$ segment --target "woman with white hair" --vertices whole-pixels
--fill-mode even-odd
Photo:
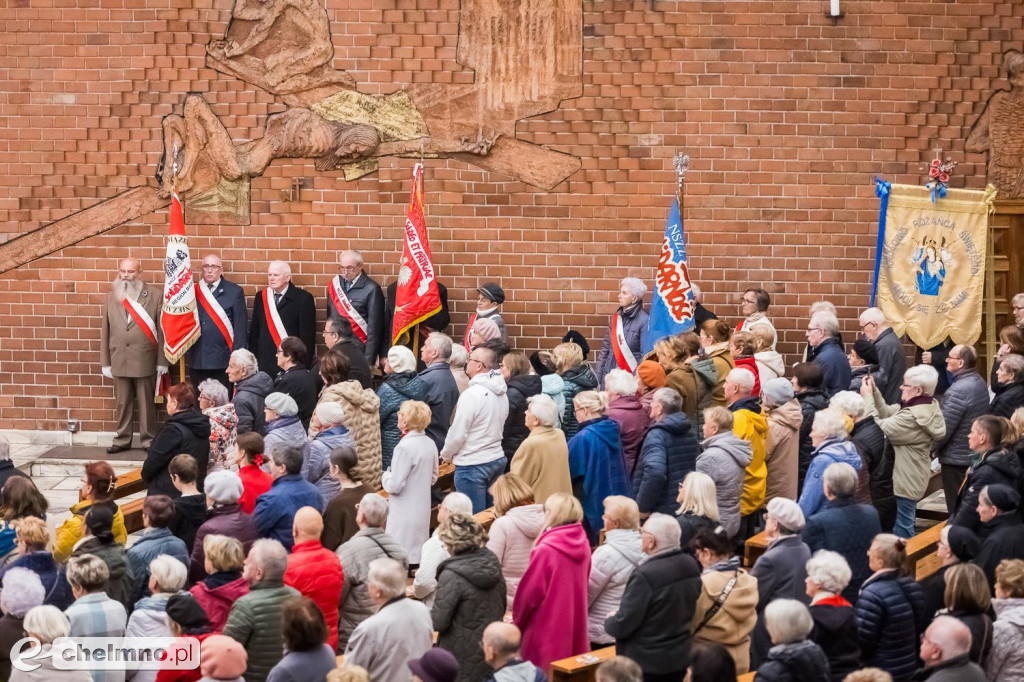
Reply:
[[[842,412],[852,421],[853,426],[848,438],[857,448],[864,466],[859,473],[858,487],[855,497],[858,502],[869,503],[878,511],[882,532],[890,532],[895,521],[896,505],[893,490],[893,451],[880,427],[871,416],[866,416],[866,404],[864,398],[853,390],[836,393],[829,401],[829,406]]]
[[[235,462],[237,430],[239,420],[234,405],[229,402],[228,392],[224,385],[214,379],[206,379],[198,385],[200,410],[209,417],[211,430],[208,473],[225,469],[238,470]]]
[[[325,508],[329,503],[342,489],[338,480],[331,476],[331,453],[341,447],[356,447],[353,436],[344,424],[345,418],[344,410],[338,402],[326,401],[318,404],[314,411],[314,416],[309,429],[311,436],[308,441],[307,451],[303,461],[301,473],[306,480],[315,485],[321,495]]]
[[[24,636],[24,618],[30,610],[43,604],[45,597],[45,591],[38,575],[26,568],[12,568],[4,573],[0,598],[0,609],[4,614],[0,619],[0,679],[9,679],[11,672],[11,662],[10,655],[14,644]]]
[[[565,435],[557,426],[560,413],[554,400],[545,394],[527,398],[527,409],[525,415],[525,423],[530,433],[518,448],[511,461],[510,472],[516,475],[532,488],[535,501],[541,504],[552,494],[559,492],[572,493],[569,465],[569,453]]]
[[[851,570],[843,555],[827,550],[819,550],[806,564],[807,576],[805,580],[806,594],[811,599],[809,611],[815,626],[809,638],[821,647],[829,662],[832,682],[842,682],[846,675],[860,667],[860,651],[856,615],[853,607],[842,595],[852,577]]]
[[[808,638],[814,625],[807,607],[801,602],[791,599],[777,599],[767,606],[764,613],[765,624],[774,646],[770,650],[767,661],[758,668],[756,679],[768,682],[820,682],[829,676],[828,660],[820,647]]]
[[[860,455],[853,443],[848,440],[847,419],[839,410],[827,409],[816,413],[813,419],[810,437],[814,447],[813,456],[805,478],[803,488],[798,502],[805,518],[809,518],[823,508],[826,502],[823,485],[824,472],[831,464],[840,462],[848,464],[859,472],[863,466]]]
[[[641,334],[648,326],[649,315],[643,306],[643,298],[647,291],[647,285],[639,278],[628,277],[621,280],[617,300],[619,307],[611,317],[601,350],[598,355],[596,370],[599,382],[603,387],[605,377],[611,370],[617,368],[634,372],[642,358],[641,345]]]
[[[172,637],[166,614],[168,600],[185,586],[188,570],[182,562],[168,555],[160,555],[150,563],[148,588],[152,594],[138,601],[128,620],[125,637]],[[147,670],[139,670],[130,679],[134,682],[154,682],[157,678],[157,671]]]
[[[865,377],[860,391],[866,402],[866,414],[875,419],[895,451],[893,479],[897,510],[897,516],[893,531],[895,535],[907,539],[913,536],[917,504],[926,492],[931,474],[931,453],[935,443],[946,434],[945,421],[938,403],[933,396],[938,380],[937,371],[929,365],[919,365],[906,370],[901,388],[901,403],[888,406],[871,376]]]
[[[427,386],[418,376],[416,370],[416,360],[411,351],[403,346],[394,346],[388,351],[384,365],[385,379],[378,389],[382,460],[382,472],[389,469],[394,451],[402,437],[398,424],[398,413],[402,404],[409,400],[427,402]]]
[[[650,414],[640,402],[637,396],[639,385],[636,375],[621,369],[612,369],[604,378],[606,393],[610,402],[606,415],[619,426],[625,460],[627,475],[631,474],[638,459],[648,428],[651,424]]]
[[[437,519],[438,524],[430,538],[424,543],[421,549],[419,566],[416,572],[411,589],[412,595],[429,607],[433,605],[437,587],[437,570],[439,565],[450,557],[450,553],[439,537],[440,524],[453,513],[472,515],[472,502],[467,495],[457,492],[447,494],[438,507]]]
[[[628,490],[621,440],[618,425],[606,416],[608,405],[604,392],[584,391],[575,396],[573,403],[575,418],[579,426],[579,431],[568,443],[570,473],[574,495],[580,500],[584,511],[584,526],[592,545],[597,545],[602,523],[603,501],[607,496],[627,494]]]
[[[26,672],[16,668],[11,671],[10,682],[52,682],[56,679],[66,682],[92,682],[92,673],[86,670],[57,670],[52,659],[52,642],[58,638],[70,636],[70,624],[64,613],[54,606],[46,605],[32,608],[24,617],[24,635],[39,640],[41,647],[41,652],[30,660],[33,665],[40,665],[34,670]]]

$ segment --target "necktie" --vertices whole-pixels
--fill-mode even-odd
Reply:
[[[276,292],[275,293],[274,295],[275,299],[275,305],[279,305],[281,298],[281,294]]]
[[[207,285],[209,286],[208,287],[211,292],[214,292],[215,290],[215,283],[211,283]]]

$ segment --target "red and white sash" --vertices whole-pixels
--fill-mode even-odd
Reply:
[[[282,339],[289,335],[279,315],[272,289],[268,288],[263,290],[262,294],[265,316],[270,333],[275,342],[275,346],[279,347]]]
[[[204,281],[195,286],[199,293],[198,299],[200,304],[214,323],[226,341],[229,351],[233,348],[234,335],[233,326],[225,310],[217,300]]]
[[[154,347],[159,347],[157,336],[157,330],[155,322],[141,304],[127,297],[121,299],[122,304],[131,318],[147,336]]]
[[[470,336],[474,325],[477,319],[477,313],[474,312],[471,316],[468,322],[464,339],[464,345],[467,351],[471,351],[472,349],[470,343]]]
[[[617,313],[613,316],[612,323],[612,328],[611,341],[613,353],[619,368],[630,372],[635,373],[638,363],[631,350],[624,334],[624,327],[621,313]]]
[[[359,340],[365,344],[368,337],[368,324],[364,318],[358,313],[345,293],[340,283],[340,276],[336,276],[332,279],[328,289],[329,297],[333,305],[339,314],[349,320],[352,326],[353,332]]]

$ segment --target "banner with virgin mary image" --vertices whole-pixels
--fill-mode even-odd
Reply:
[[[956,189],[947,189],[943,197],[933,200],[928,188],[911,185],[894,185],[878,180],[877,192],[881,200],[879,234],[873,293],[874,304],[882,310],[898,337],[906,334],[913,343],[926,349],[936,346],[948,337],[956,344],[973,344],[980,338],[989,217],[995,197],[995,190],[991,186],[984,191]]]

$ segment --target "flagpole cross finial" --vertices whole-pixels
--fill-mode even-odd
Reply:
[[[673,158],[673,165],[677,173],[678,183],[681,187],[683,183],[690,164],[690,156],[679,152]]]

